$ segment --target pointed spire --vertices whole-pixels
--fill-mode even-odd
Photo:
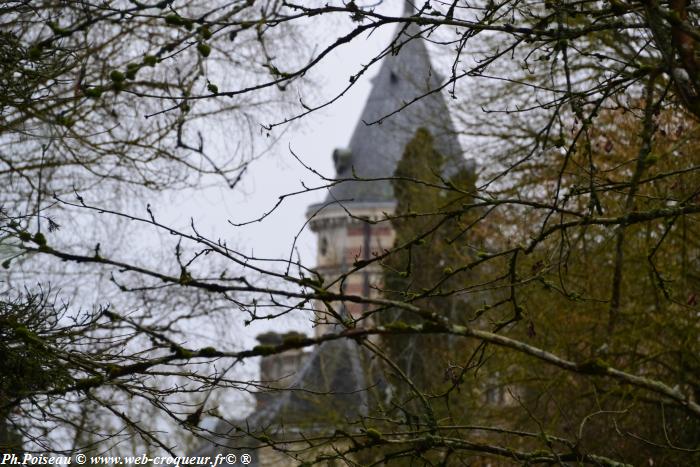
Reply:
[[[442,79],[432,67],[425,42],[420,36],[420,30],[412,31],[398,24],[399,33],[406,35],[400,38],[401,47],[398,54],[385,56],[378,73],[373,79],[373,85],[350,141],[348,150],[339,151],[334,154],[338,178],[348,178],[361,177],[379,179],[372,181],[346,181],[331,187],[327,202],[339,200],[367,203],[385,203],[393,201],[393,187],[386,178],[392,176],[407,144],[412,138],[418,128],[426,127],[435,138],[437,149],[448,159],[456,161],[453,165],[461,164],[462,152],[449,116],[449,110],[442,94],[428,91],[439,89]],[[415,0],[404,3],[408,10]],[[425,96],[420,100],[413,102],[418,96]]]

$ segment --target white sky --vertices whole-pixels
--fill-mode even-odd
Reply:
[[[274,136],[281,135],[279,144],[271,151],[252,163],[239,186],[233,191],[226,187],[213,187],[174,194],[159,207],[159,218],[172,225],[186,227],[191,216],[201,233],[209,237],[225,239],[230,246],[234,246],[244,253],[254,253],[256,257],[285,258],[289,256],[294,237],[304,224],[307,207],[322,200],[327,192],[322,190],[287,199],[282,206],[262,222],[234,228],[226,221],[241,222],[255,219],[275,205],[278,196],[302,189],[301,182],[317,187],[321,182],[300,165],[289,151],[289,147],[306,163],[327,176],[333,177],[332,150],[347,146],[371,88],[371,79],[380,69],[376,63],[370,73],[362,77],[354,87],[338,102],[303,119],[300,125],[275,130]],[[343,89],[347,84],[350,76],[388,45],[396,27],[385,27],[374,32],[371,37],[353,41],[327,57],[309,77],[326,97],[332,97],[332,92]],[[296,244],[304,264],[311,267],[315,264],[315,235],[306,228]],[[387,13],[401,14],[404,2],[400,0],[385,1],[382,10]],[[247,328],[248,339],[269,328],[269,324],[262,323]],[[324,37],[318,39],[319,45],[330,43],[336,37]],[[297,328],[305,327],[303,323],[287,321],[287,325]],[[263,123],[280,119],[276,116]],[[275,327],[278,331],[281,323],[275,322]]]
[[[256,256],[273,257],[288,257],[294,236],[304,224],[306,207],[325,198],[325,190],[290,198],[273,214],[262,222],[240,228],[231,227],[226,221],[239,222],[255,219],[274,205],[280,195],[301,189],[301,181],[317,187],[321,182],[300,165],[289,151],[289,147],[306,163],[328,176],[333,178],[332,150],[347,146],[371,88],[370,80],[380,69],[376,64],[369,74],[365,76],[338,102],[329,107],[305,117],[300,124],[288,129],[282,128],[275,129],[276,136],[281,134],[280,142],[273,150],[251,164],[240,185],[233,191],[225,187],[212,187],[173,196],[173,213],[162,213],[178,225],[192,216],[204,234],[225,238],[246,252],[254,251]],[[392,26],[378,31],[369,38],[354,41],[326,58],[311,77],[326,95],[347,85],[350,76],[388,44],[394,31]],[[306,232],[299,241],[299,249],[305,264],[313,265],[315,261],[315,240],[313,234]],[[404,2],[393,0],[389,6],[397,8],[397,15]]]

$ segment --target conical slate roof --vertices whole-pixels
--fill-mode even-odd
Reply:
[[[261,444],[244,432],[256,433],[259,437],[263,433],[273,439],[295,439],[303,434],[324,433],[345,427],[368,413],[376,404],[377,399],[385,399],[386,384],[377,366],[373,361],[369,352],[352,339],[342,339],[323,343],[310,353],[295,375],[292,384],[278,391],[266,394],[266,403],[245,419],[231,422],[220,421],[209,435],[204,437],[209,439],[194,455],[214,457],[220,453],[250,454],[254,462],[249,465],[258,465],[254,449]]]
[[[327,431],[329,427],[340,427],[348,421],[367,414],[375,404],[374,400],[378,395],[382,397],[385,386],[383,378],[372,361],[371,355],[356,342],[348,339],[325,342],[310,353],[294,377],[294,383],[277,393],[272,393],[272,400],[247,420],[249,426],[258,429],[267,429],[272,434],[299,432]]]
[[[402,106],[425,94],[435,90],[442,84],[442,79],[432,68],[425,42],[422,38],[416,37],[419,33],[418,27],[413,25],[398,34],[395,43],[396,53],[384,58],[378,75],[374,78],[372,89],[350,141],[349,149],[334,151],[334,160],[338,179],[351,178],[381,178],[393,176],[398,162],[401,158],[405,147],[420,127],[427,128],[435,138],[437,149],[448,161],[448,168],[467,167],[450,117],[443,93],[439,91],[429,94],[401,110]],[[361,181],[351,180],[332,186],[325,201],[380,203],[394,200],[391,181]]]

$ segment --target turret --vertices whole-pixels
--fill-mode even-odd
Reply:
[[[453,167],[465,164],[460,146],[442,92],[436,91],[443,84],[442,79],[432,67],[426,46],[416,25],[401,30],[389,48],[378,73],[372,82],[372,89],[350,141],[349,147],[336,149],[332,154],[337,179],[342,181],[331,186],[324,202],[310,206],[307,212],[311,228],[318,237],[317,267],[328,283],[352,269],[355,262],[369,259],[391,248],[394,242],[394,232],[387,218],[394,211],[395,201],[390,180],[407,144],[420,126],[429,129],[436,141],[436,147],[448,160]],[[343,283],[343,292],[354,295],[372,296],[381,285],[382,270],[375,264],[351,276]],[[346,303],[342,311],[356,316],[367,307],[354,303]],[[411,2],[406,2],[406,16],[415,13]],[[322,326],[316,329],[323,332]]]

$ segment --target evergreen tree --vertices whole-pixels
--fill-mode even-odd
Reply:
[[[436,149],[433,136],[424,128],[419,128],[407,146],[397,166],[392,183],[397,204],[392,222],[396,236],[394,252],[385,263],[385,295],[389,298],[408,301],[419,305],[429,313],[451,318],[452,322],[465,322],[471,318],[471,295],[462,296],[452,293],[473,274],[459,268],[474,258],[476,239],[463,239],[461,233],[475,216],[462,207],[472,202],[474,176],[457,157],[447,158]],[[459,377],[453,370],[450,356],[457,345],[465,344],[437,334],[426,334],[405,336],[398,334],[385,337],[383,344],[389,355],[422,391],[436,391],[440,387],[459,383]],[[388,310],[380,314],[380,322],[395,326],[426,322],[423,318],[402,310]],[[397,386],[404,387],[403,382],[396,381]]]

